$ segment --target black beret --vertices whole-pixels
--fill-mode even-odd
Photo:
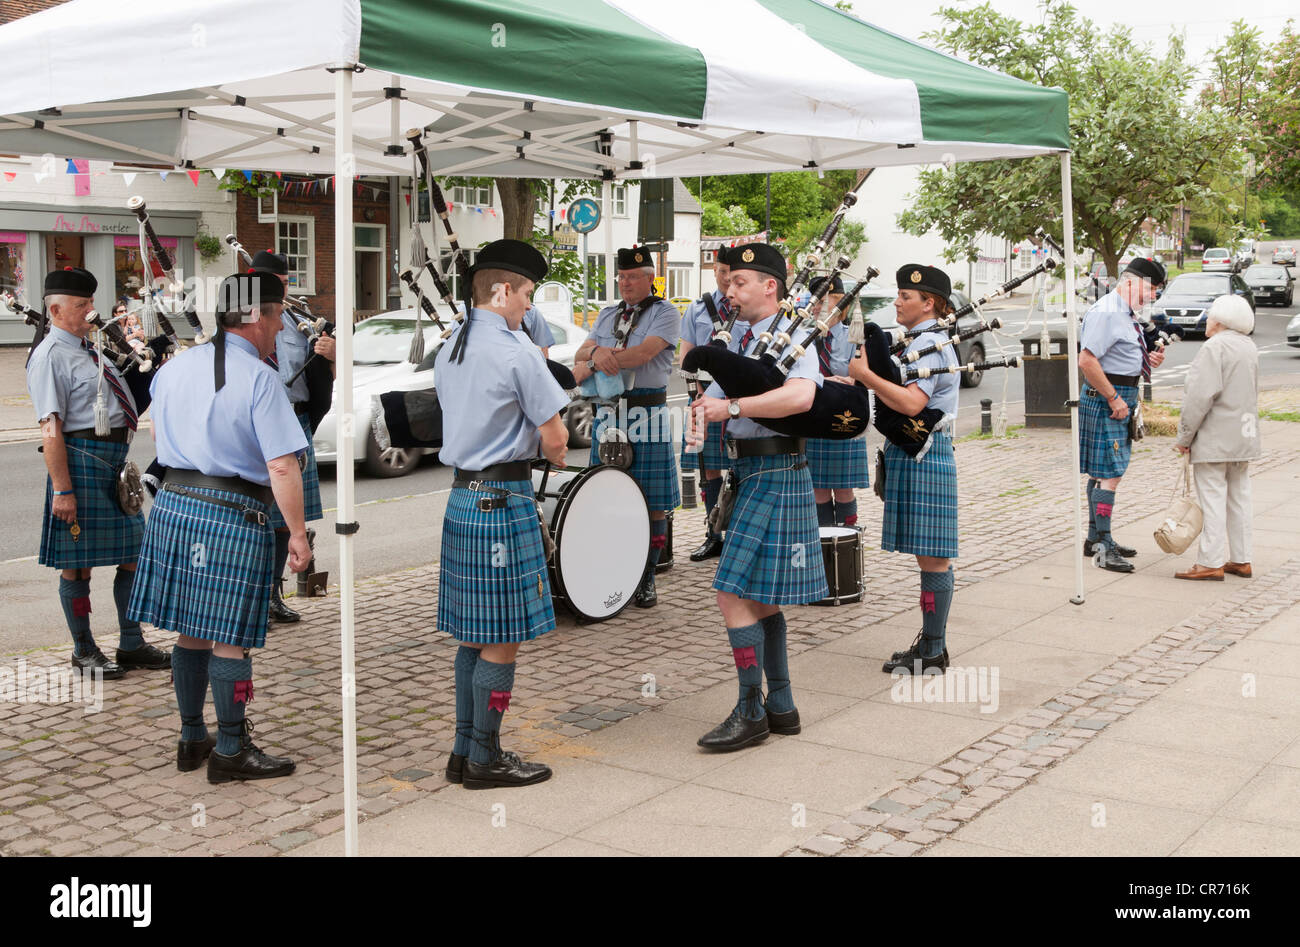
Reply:
[[[941,297],[948,302],[952,292],[951,282],[947,274],[938,268],[919,264],[908,264],[898,269],[896,276],[898,288],[918,290],[933,293]]]
[[[539,284],[545,278],[549,269],[545,258],[538,250],[527,243],[511,239],[501,239],[487,244],[479,250],[474,263],[469,270],[470,274],[487,269],[498,269],[519,274]]]
[[[843,295],[844,291],[843,280],[838,276],[834,276],[831,281],[831,286],[827,294]],[[827,278],[820,276],[812,279],[809,284],[809,291],[815,294],[821,289]]]
[[[628,269],[635,269],[655,266],[652,254],[643,247],[631,247],[617,250],[617,268],[621,270]]]
[[[264,250],[256,253],[253,257],[250,272],[264,272],[282,276],[287,276],[289,271],[287,257],[283,254],[276,253],[270,250]]]
[[[716,262],[723,263],[721,264],[730,266],[730,253],[732,252],[732,248],[727,247],[719,247],[716,252]]]
[[[229,313],[247,311],[258,305],[284,301],[285,291],[282,281],[273,273],[257,270],[248,273],[236,274],[225,278],[219,286],[216,310],[218,318]]]
[[[1124,272],[1132,272],[1151,281],[1154,286],[1162,286],[1166,281],[1166,271],[1162,264],[1153,260],[1139,257],[1129,263]]]
[[[64,295],[85,298],[92,298],[98,286],[96,277],[84,268],[68,267],[61,270],[54,270],[47,274],[44,283],[43,296],[56,295]]]
[[[729,265],[732,270],[753,270],[778,279],[784,282],[787,278],[787,265],[785,257],[776,247],[763,243],[753,243],[732,248],[729,254]]]

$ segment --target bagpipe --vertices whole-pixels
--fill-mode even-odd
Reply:
[[[176,350],[184,347],[168,317],[159,292],[154,286],[155,270],[173,284],[178,283],[172,259],[156,233],[148,214],[143,197],[131,196],[126,205],[136,216],[140,223],[140,251],[142,260],[144,283],[141,289],[141,297],[145,304],[141,320],[147,335],[152,331],[151,318],[156,318],[158,326]],[[197,314],[197,292],[191,292],[185,299],[181,312],[195,334],[195,344],[202,344],[208,341]]]
[[[28,347],[26,362],[30,362],[31,355],[44,338],[49,329],[49,316],[47,311],[37,311],[20,302],[11,292],[0,293],[0,301],[16,315],[22,316],[24,323],[35,330],[32,342]]]

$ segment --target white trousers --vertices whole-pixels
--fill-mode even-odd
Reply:
[[[1249,563],[1251,559],[1252,513],[1248,461],[1233,462],[1201,462],[1193,465],[1197,493],[1203,516],[1203,524],[1196,563],[1211,568],[1219,568],[1226,562]]]

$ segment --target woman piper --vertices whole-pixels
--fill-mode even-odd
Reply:
[[[948,422],[931,435],[929,447],[914,459],[893,443],[886,441],[881,549],[915,555],[921,572],[922,631],[908,649],[895,653],[882,667],[883,672],[922,673],[931,669],[944,670],[949,662],[945,639],[947,618],[953,595],[954,579],[951,562],[958,555],[957,482],[953,448],[949,427],[958,410],[958,374],[944,373],[898,385],[871,371],[864,350],[860,350],[849,366],[849,376],[872,389],[881,401],[909,418],[928,408],[940,409]],[[897,271],[898,295],[894,303],[898,325],[910,330],[932,327],[938,317],[952,313],[950,279],[939,268],[908,263]],[[950,345],[917,361],[917,368],[940,368],[957,364]],[[906,348],[908,353],[946,339],[946,333],[923,331]]]

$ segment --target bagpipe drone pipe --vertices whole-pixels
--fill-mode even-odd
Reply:
[[[150,311],[156,317],[158,325],[176,350],[184,348],[162,305],[159,292],[154,288],[154,265],[168,281],[174,284],[178,283],[171,257],[159,238],[149,217],[145,200],[138,196],[132,196],[127,203],[128,209],[134,213],[139,221],[141,233],[140,249],[142,259],[144,284],[142,288],[142,296],[146,303],[145,315],[142,321],[148,332],[153,330],[147,325]],[[197,314],[197,293],[191,291],[185,299],[182,314],[195,334],[195,344],[202,344],[210,340],[203,328]]]

